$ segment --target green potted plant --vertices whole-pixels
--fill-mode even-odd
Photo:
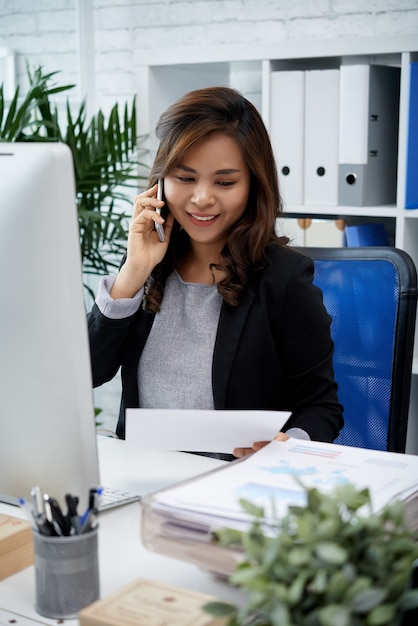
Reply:
[[[58,72],[45,73],[40,66],[32,72],[27,65],[29,88],[24,98],[20,98],[18,86],[11,102],[6,106],[3,85],[0,86],[0,142],[25,141],[58,141],[66,143],[70,147],[73,156],[83,270],[85,274],[103,275],[119,264],[126,239],[127,220],[132,210],[127,214],[122,210],[125,202],[131,203],[140,178],[137,151],[136,102],[134,97],[131,104],[126,103],[121,116],[117,103],[112,107],[107,122],[101,109],[88,121],[86,117],[86,107],[84,101],[74,114],[67,99],[66,109],[61,122],[57,107],[51,100],[57,94],[71,89],[75,85],[57,85],[51,81]],[[87,288],[93,296],[91,287]]]
[[[263,522],[264,510],[247,501],[242,501],[242,507],[254,518],[251,526],[244,532],[226,528],[217,533],[217,540],[223,545],[242,552],[242,559],[229,581],[245,592],[246,603],[239,607],[219,602],[208,603],[204,609],[213,615],[228,617],[228,626],[402,626],[410,610],[418,607],[418,590],[410,588],[411,574],[418,557],[418,537],[411,532],[406,520],[404,505],[400,501],[387,506],[379,513],[372,513],[369,490],[359,490],[347,483],[328,495],[313,489],[307,489],[307,504],[303,507],[290,507],[287,515],[281,520],[277,519],[271,528]]]

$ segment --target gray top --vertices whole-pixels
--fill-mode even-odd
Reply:
[[[222,299],[215,285],[188,283],[184,282],[175,270],[167,280],[160,312],[156,316],[140,359],[138,370],[138,381],[140,405],[147,408],[214,409],[212,385],[212,359]]]

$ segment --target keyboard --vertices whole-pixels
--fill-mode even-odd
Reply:
[[[142,496],[127,491],[114,488],[107,487],[103,487],[103,490],[100,496],[99,503],[99,511],[102,511],[121,506],[140,500]]]

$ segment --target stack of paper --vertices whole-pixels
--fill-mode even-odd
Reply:
[[[315,487],[324,492],[330,492],[337,486],[348,482],[370,491],[373,510],[377,512],[393,499],[405,500],[411,528],[418,529],[417,501],[418,491],[418,456],[356,448],[338,445],[290,439],[285,442],[272,442],[253,455],[151,495],[144,499],[142,510],[142,541],[148,549],[191,562],[225,575],[232,572],[240,556],[221,548],[212,542],[212,532],[222,527],[247,529],[252,520],[242,509],[239,500],[244,498],[264,508],[266,528],[274,519],[273,503],[278,516],[286,514],[289,505],[304,505],[306,498],[305,488]]]

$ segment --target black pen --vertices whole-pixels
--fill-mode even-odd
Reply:
[[[78,501],[78,497],[70,494],[66,494],[65,497],[67,505],[67,518],[71,527],[75,534],[79,533],[81,528],[80,519],[77,511]]]
[[[100,487],[98,488],[91,488],[89,491],[89,501],[88,506],[81,519],[81,526],[80,533],[84,533],[94,529],[97,525],[98,502],[98,498],[101,494],[104,489]]]
[[[103,491],[103,487],[100,487],[96,488],[91,488],[89,491],[89,509],[92,510],[97,511],[98,509],[98,499],[100,495],[101,495]]]
[[[59,534],[54,526],[51,521],[47,519],[46,515],[41,514],[36,517],[36,524],[38,532],[43,535],[52,536],[59,536]]]
[[[46,514],[46,518],[50,523],[53,527],[55,529],[56,535],[60,536],[64,535],[63,534],[59,525],[52,515],[52,512],[49,501],[49,497],[46,493],[44,496],[45,510]]]
[[[64,536],[68,536],[71,531],[71,527],[67,519],[61,510],[59,504],[56,499],[49,496],[45,493],[44,500],[49,506],[51,514],[51,520],[53,524],[57,529],[59,534],[61,534]]]

